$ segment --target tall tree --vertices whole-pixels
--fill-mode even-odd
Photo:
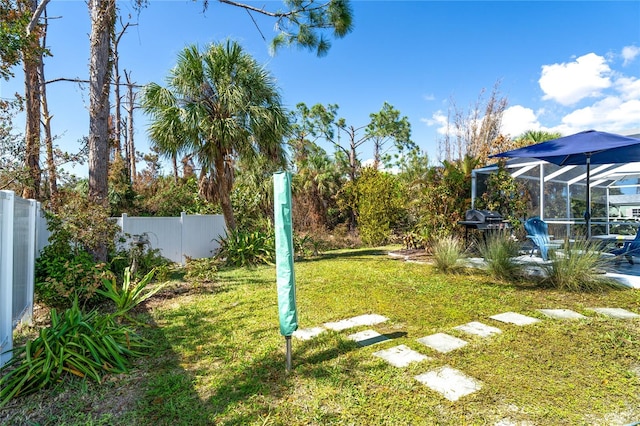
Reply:
[[[370,114],[371,121],[366,129],[366,135],[374,142],[374,168],[378,169],[383,159],[382,157],[389,151],[383,151],[384,146],[391,142],[393,143],[393,147],[402,152],[405,149],[413,149],[417,146],[410,140],[411,132],[411,127],[407,117],[400,117],[400,112],[387,102],[384,102],[383,106],[379,112]]]
[[[483,100],[484,88],[481,92],[475,104],[467,111],[461,110],[452,100],[447,122],[447,131],[442,140],[439,141],[440,159],[455,162],[462,159],[467,155],[479,158],[481,164],[485,164],[489,155],[498,152],[502,149],[501,143],[509,139],[499,137],[503,114],[508,104],[508,99],[499,95],[499,82],[496,82],[487,100]]]
[[[230,195],[234,179],[234,163],[237,158],[263,155],[277,162],[284,162],[282,141],[288,130],[288,119],[273,77],[235,42],[229,41],[221,44],[212,44],[203,53],[195,46],[189,46],[179,54],[177,64],[169,73],[166,88],[152,82],[144,89],[142,105],[145,112],[151,116],[149,134],[153,143],[178,142],[201,165],[200,192],[209,200],[219,201],[228,228],[233,230],[236,226]]]

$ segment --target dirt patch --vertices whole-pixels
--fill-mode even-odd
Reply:
[[[424,249],[402,249],[400,250],[391,251],[387,254],[394,258],[398,258],[407,261],[418,261],[428,263],[432,263],[432,255]]]

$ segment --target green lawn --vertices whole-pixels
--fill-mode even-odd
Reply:
[[[616,425],[640,421],[640,320],[610,320],[586,309],[590,307],[620,307],[640,313],[640,290],[616,290],[594,293],[572,293],[497,282],[477,272],[461,275],[437,274],[430,265],[403,262],[387,257],[384,251],[354,250],[328,253],[320,259],[296,263],[297,295],[300,328],[306,328],[363,314],[376,313],[390,318],[385,324],[336,332],[329,331],[310,341],[293,340],[293,372],[285,374],[284,338],[279,335],[274,267],[219,271],[216,285],[204,285],[151,300],[138,317],[152,325],[144,332],[157,343],[151,356],[140,361],[132,374],[108,378],[103,387],[77,380],[42,394],[17,400],[0,410],[0,424],[174,425],[315,425],[338,424],[369,425],[492,425],[503,419],[537,425]],[[417,382],[413,377],[447,364],[482,382],[482,389],[453,403]],[[433,359],[400,370],[371,355],[374,351],[404,344],[429,356]],[[468,346],[443,355],[421,345],[415,339],[441,331],[469,340]],[[487,339],[473,338],[452,329],[471,320],[502,328],[503,333]],[[396,338],[392,341],[360,348],[345,336],[368,327]],[[510,310],[545,320],[522,327],[495,322],[487,317]],[[568,308],[588,316],[586,320],[562,321],[547,319],[536,311],[540,308]]]

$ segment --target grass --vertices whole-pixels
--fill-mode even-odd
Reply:
[[[540,425],[624,424],[640,420],[640,321],[607,319],[586,309],[599,306],[618,307],[640,312],[640,292],[632,290],[611,290],[589,293],[498,283],[484,274],[449,275],[438,273],[432,266],[393,260],[375,249],[331,252],[320,259],[296,263],[297,295],[300,327],[305,328],[366,313],[385,315],[391,320],[373,328],[396,339],[362,349],[345,337],[366,327],[340,332],[327,331],[312,341],[293,341],[293,373],[285,374],[284,338],[279,335],[274,268],[267,266],[250,269],[224,269],[217,272],[218,283],[187,291],[163,292],[148,301],[145,310],[137,311],[137,318],[149,324],[143,333],[157,344],[151,356],[141,361],[130,375],[112,376],[102,387],[78,379],[56,387],[49,392],[18,399],[0,411],[0,424],[85,425],[310,425],[341,424],[376,425],[492,425],[503,419]],[[414,376],[444,365],[454,367],[482,382],[481,390],[452,403],[415,381]],[[487,317],[502,312],[513,311],[543,319],[537,308],[570,308],[587,316],[585,320],[563,321],[547,319],[525,328],[497,323]],[[372,352],[402,343],[433,358],[400,370],[373,356]],[[442,331],[469,340],[469,346],[443,355],[418,344],[416,338]],[[503,333],[488,339],[471,338],[451,328],[470,321],[479,321],[502,328]],[[173,282],[167,288],[184,288],[184,284]]]

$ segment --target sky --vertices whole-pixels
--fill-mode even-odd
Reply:
[[[266,41],[274,37],[274,21],[212,0],[205,14],[201,3],[188,0],[152,0],[139,14],[129,1],[118,1],[123,21],[132,23],[120,44],[120,66],[130,72],[136,84],[155,82],[163,85],[181,50],[192,43],[202,47],[229,39],[236,41],[274,76],[286,107],[293,110],[297,104],[338,104],[338,115],[356,128],[368,125],[370,114],[380,111],[385,101],[394,106],[411,124],[413,141],[425,151],[434,165],[439,161],[438,142],[443,137],[448,112],[454,107],[466,113],[479,101],[485,100],[498,83],[499,96],[508,99],[508,107],[504,114],[502,133],[514,137],[528,130],[546,130],[566,135],[590,129],[623,134],[640,133],[640,1],[372,1],[352,0],[354,30],[343,39],[333,39],[329,55],[319,58],[312,52],[295,48],[285,48],[270,57]],[[46,80],[61,78],[88,78],[90,20],[85,0],[52,0],[47,10],[50,21],[47,43],[52,55],[45,60]],[[54,134],[58,136],[56,143],[66,151],[77,151],[80,139],[88,133],[88,86],[63,81],[47,85]],[[140,111],[136,111],[136,149],[148,152],[146,117]],[[6,99],[23,90],[20,68],[15,70],[17,78],[0,82],[0,97]],[[282,8],[281,1],[248,2],[272,10]],[[361,160],[372,158],[373,146],[363,145],[359,153]],[[23,133],[23,124],[17,119],[16,124]],[[81,168],[74,173],[86,174]]]

